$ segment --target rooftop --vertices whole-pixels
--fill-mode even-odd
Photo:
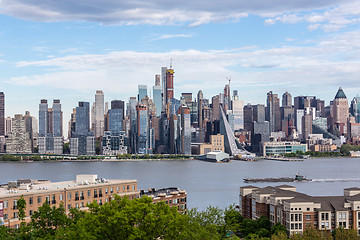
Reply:
[[[342,98],[347,98],[344,92],[341,87],[340,87],[335,97],[335,99]]]
[[[15,181],[11,181],[7,184],[0,185],[0,198],[17,196],[26,195],[31,195],[57,191],[77,189],[78,188],[92,188],[97,185],[100,186],[105,186],[111,184],[136,183],[137,180],[111,179],[97,178],[97,175],[77,175],[77,180],[70,181],[52,182],[45,180],[22,179]],[[89,177],[87,181],[86,177]],[[92,178],[95,181],[91,181]]]

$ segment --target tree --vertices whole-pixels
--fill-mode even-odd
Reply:
[[[95,140],[95,151],[96,155],[99,155],[101,152],[101,144],[100,140]]]
[[[19,211],[18,213],[18,217],[20,221],[21,219],[21,225],[25,225],[25,224],[24,220],[26,215],[25,213],[26,207],[26,202],[24,198],[23,199],[23,195],[21,195],[20,199],[17,200],[17,206]]]
[[[241,224],[244,218],[243,217],[238,210],[235,209],[234,205],[231,205],[229,208],[225,209],[225,214],[224,218],[226,226],[226,230],[228,231],[232,231],[234,233],[238,236],[240,236]]]
[[[69,143],[64,143],[63,148],[63,154],[70,154],[70,143],[68,142]]]
[[[274,235],[279,235],[280,237],[281,233],[284,233],[286,236],[287,231],[286,227],[283,225],[279,223],[276,223],[271,229],[271,234]]]

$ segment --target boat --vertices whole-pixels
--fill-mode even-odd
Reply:
[[[265,178],[245,178],[242,180],[246,183],[267,182],[296,182],[309,181],[313,181],[310,179],[308,179],[304,176],[296,173],[295,178],[287,177]]]

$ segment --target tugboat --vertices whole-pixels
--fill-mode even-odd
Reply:
[[[304,181],[312,181],[312,179],[307,179],[305,176],[301,175],[298,173],[297,175],[296,173],[295,180],[296,181],[301,181],[299,182]]]

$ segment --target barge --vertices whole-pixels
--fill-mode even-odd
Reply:
[[[311,179],[307,179],[306,177],[302,175],[296,174],[296,175],[294,178],[288,177],[267,178],[245,178],[242,180],[246,183],[267,182],[297,182],[308,181],[312,181]]]

